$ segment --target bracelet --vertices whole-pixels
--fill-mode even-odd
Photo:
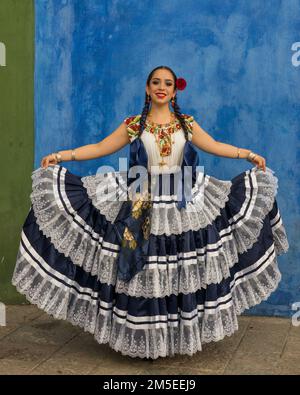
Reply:
[[[252,152],[250,152],[247,157],[247,161],[252,162],[253,159],[254,161],[254,158],[258,155]]]
[[[71,154],[71,158],[72,162],[74,160],[76,160],[75,155],[75,150],[72,150]]]
[[[236,158],[239,159],[240,157],[240,149],[239,147],[237,153],[238,151],[237,156]]]
[[[56,160],[58,163],[62,162],[62,157],[60,153],[59,152],[55,152],[57,153],[54,153],[54,155],[56,159]]]

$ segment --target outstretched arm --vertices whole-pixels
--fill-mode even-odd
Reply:
[[[116,129],[109,135],[102,140],[97,143],[85,145],[77,148],[74,148],[76,161],[79,161],[93,159],[105,156],[114,153],[122,148],[130,142],[128,134],[125,123],[123,121],[117,129]],[[41,162],[41,167],[46,167],[57,163],[56,159],[54,155],[50,154],[43,158]],[[72,149],[59,151],[62,161],[68,161],[72,160],[71,155]]]
[[[219,156],[233,158],[237,158],[238,152],[239,148],[239,158],[243,158],[246,159],[251,150],[241,148],[228,144],[217,141],[205,131],[201,128],[199,124],[194,120],[193,125],[192,143],[199,148],[206,152]],[[252,162],[260,167],[265,171],[265,166],[266,166],[264,158],[256,154],[255,158]]]

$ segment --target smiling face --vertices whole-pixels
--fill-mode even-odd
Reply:
[[[157,69],[154,73],[148,85],[146,85],[146,91],[148,95],[150,95],[152,102],[158,104],[164,104],[169,102],[176,94],[175,85],[172,73],[168,70],[164,69]]]

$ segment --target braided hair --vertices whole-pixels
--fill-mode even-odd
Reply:
[[[177,95],[175,95],[174,100],[174,114],[175,116],[178,120],[179,121],[182,128],[183,129],[186,140],[188,140],[188,130],[187,125],[185,119],[182,114],[179,106],[177,102]],[[140,120],[140,126],[138,134],[138,136],[141,136],[146,124],[146,120],[150,107],[150,96],[148,96],[146,91],[145,96],[145,101]],[[176,75],[172,69],[167,66],[158,66],[152,70],[148,76],[147,81],[147,85],[149,86],[152,77],[155,71],[159,69],[165,69],[171,72],[172,75],[174,80],[174,86],[176,87],[177,76]]]

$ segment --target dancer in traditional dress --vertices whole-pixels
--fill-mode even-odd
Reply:
[[[192,355],[201,350],[204,343],[220,340],[238,330],[238,314],[268,298],[277,287],[281,277],[276,256],[287,252],[289,245],[276,200],[278,180],[262,156],[249,150],[216,141],[200,127],[193,115],[181,113],[177,100],[178,91],[185,88],[186,82],[165,65],[151,71],[147,79],[145,103],[142,113],[126,117],[115,131],[98,143],[49,154],[42,159],[41,167],[32,172],[31,207],[22,229],[21,240],[12,282],[28,300],[56,318],[66,320],[92,334],[98,343],[108,343],[111,348],[127,356],[153,359],[180,354]],[[130,143],[129,171],[100,173],[83,177],[73,174],[59,163],[71,160],[87,160],[105,156],[117,151]],[[202,172],[196,147],[215,155],[249,161],[253,165],[230,180],[221,180]],[[145,170],[138,180],[131,171],[136,168]]]

